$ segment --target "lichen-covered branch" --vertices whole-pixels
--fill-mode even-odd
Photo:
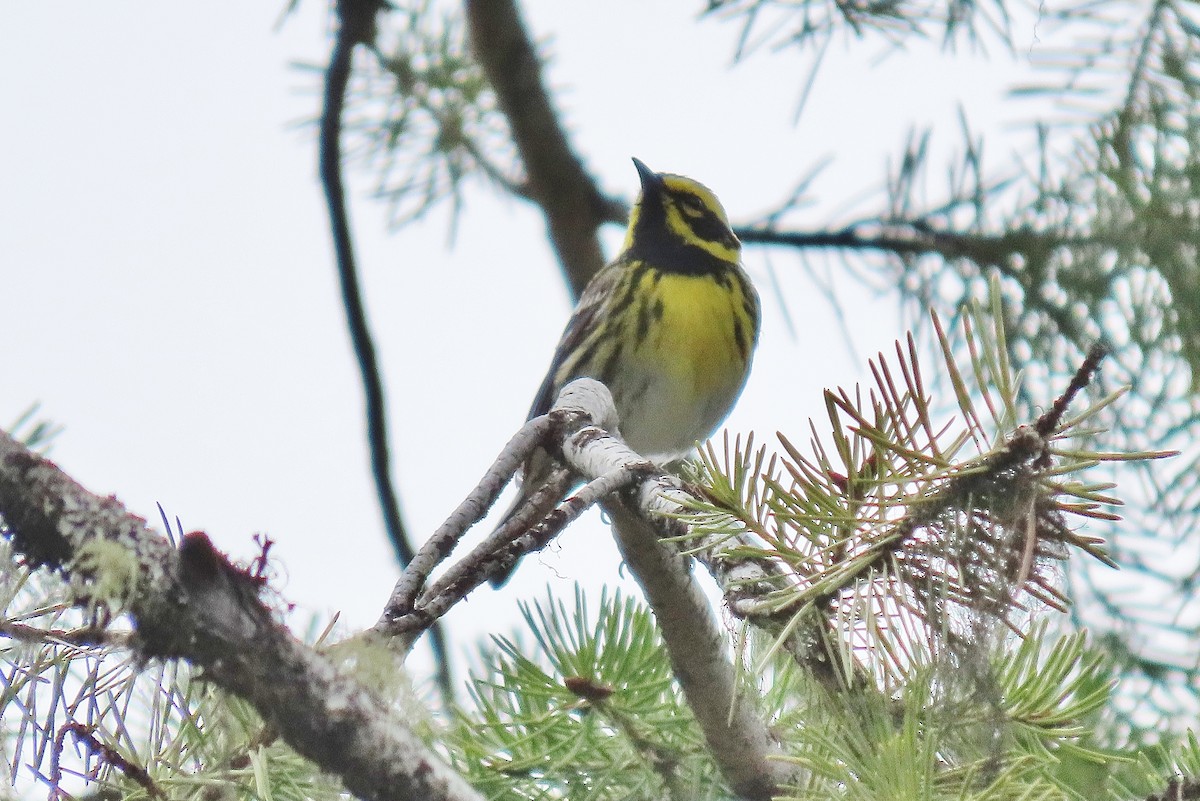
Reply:
[[[576,381],[564,388],[549,413],[531,420],[512,438],[479,484],[430,539],[398,581],[379,621],[372,629],[373,634],[390,639],[402,649],[484,581],[507,572],[521,556],[544,547],[566,527],[604,494],[624,486],[633,477],[608,476],[560,503],[574,479],[566,468],[558,466],[520,509],[432,583],[427,583],[433,570],[448,558],[469,527],[484,516],[503,488],[533,449],[559,439],[568,447],[577,440],[585,444],[616,425],[616,415],[610,404],[610,418],[596,420],[591,396],[598,388],[607,395],[607,390],[596,381]]]
[[[650,518],[615,499],[606,504],[624,561],[639,582],[653,610],[676,677],[704,735],[710,751],[731,788],[742,798],[767,800],[780,794],[784,785],[796,780],[796,766],[771,758],[782,753],[746,692],[738,686],[736,666],[732,663],[723,632],[713,614],[712,607],[693,578],[688,559],[679,553],[678,545],[662,540],[663,518]],[[650,501],[655,490],[647,486],[640,495]]]
[[[91,611],[103,607],[113,616],[127,613],[136,630],[130,645],[144,659],[181,659],[203,669],[205,680],[248,701],[291,747],[325,770],[340,777],[353,795],[373,801],[400,799],[481,799],[460,776],[449,769],[380,699],[328,660],[294,638],[259,597],[262,578],[231,565],[201,533],[188,534],[178,551],[112,497],[95,496],[64,474],[51,462],[31,452],[6,433],[0,431],[0,516],[15,551],[29,563],[62,573],[75,592],[74,603]],[[121,576],[121,591],[113,596],[111,574]],[[111,588],[100,598],[100,585]]]
[[[432,586],[423,589],[413,602],[407,601],[412,587],[403,577],[396,588],[405,592],[393,598],[373,633],[406,645],[413,634],[444,613],[490,575],[490,565],[511,551],[524,553],[543,546],[588,506],[600,500],[613,517],[623,555],[644,589],[662,633],[677,681],[704,734],[709,750],[731,788],[742,798],[767,800],[795,777],[795,766],[769,758],[780,753],[750,697],[738,688],[737,671],[710,603],[692,579],[687,559],[669,539],[684,533],[682,525],[668,515],[682,511],[676,496],[686,492],[608,431],[616,427],[617,416],[608,389],[593,379],[578,379],[563,389],[549,416],[557,421],[543,432],[559,441],[545,444],[560,453],[573,472],[588,483],[518,539],[509,543],[485,542],[448,569]],[[627,505],[616,493],[626,488],[637,503]],[[514,461],[506,452],[500,460]]]

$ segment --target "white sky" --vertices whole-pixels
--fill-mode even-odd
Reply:
[[[338,609],[353,629],[373,623],[397,575],[378,514],[364,446],[361,394],[338,296],[311,128],[296,125],[318,113],[317,77],[290,67],[292,61],[326,62],[329,42],[325,4],[308,3],[274,31],[282,3],[8,3],[0,5],[0,94],[8,108],[0,146],[0,294],[5,332],[0,345],[0,426],[40,400],[41,415],[65,426],[50,455],[95,493],[111,493],[157,526],[156,502],[238,558],[254,555],[253,533],[268,533],[282,569],[281,592],[298,606],[297,622]],[[957,103],[985,133],[1028,110],[1000,108],[1003,93],[1038,40],[1017,38],[1018,59],[939,55],[935,47],[879,60],[880,45],[860,45],[847,56],[832,51],[798,124],[792,122],[811,56],[806,53],[763,54],[731,69],[736,26],[694,21],[702,2],[537,2],[527,3],[529,20],[551,57],[550,80],[576,147],[607,190],[629,197],[636,189],[633,154],[656,169],[693,175],[715,189],[736,222],[750,220],[787,196],[797,177],[824,156],[836,159],[815,185],[811,227],[880,185],[886,157],[897,154],[909,127],[938,126],[936,144],[949,151],[960,144]],[[387,384],[396,476],[409,529],[421,538],[450,511],[522,421],[570,308],[536,209],[472,183],[452,250],[445,212],[390,234],[383,205],[368,198],[373,175],[352,171],[351,211],[370,316]],[[794,257],[748,249],[745,260],[766,301],[763,339],[752,380],[728,426],[770,440],[778,429],[806,442],[807,417],[822,414],[821,388],[863,380],[866,367],[846,350],[837,322]],[[490,631],[510,632],[517,624],[517,599],[571,592],[572,582],[624,584],[610,537],[594,514],[541,556],[526,560],[516,580],[498,594],[486,588],[449,618],[457,653]],[[844,279],[840,282],[862,359],[901,336],[895,298],[870,299]],[[1011,157],[999,138],[989,145],[997,165]],[[780,305],[786,304],[797,334],[791,335]]]

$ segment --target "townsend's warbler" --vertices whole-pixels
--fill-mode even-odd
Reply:
[[[619,419],[619,433],[631,448],[652,461],[671,461],[691,451],[697,442],[707,439],[732,408],[747,379],[761,321],[758,297],[739,261],[740,243],[731,229],[724,209],[711,191],[694,180],[681,176],[654,172],[634,158],[642,190],[632,210],[622,252],[589,281],[568,323],[529,414],[530,419],[548,412],[564,385],[582,376],[601,380],[611,391]],[[552,457],[540,449],[526,462],[520,495],[504,520],[512,516],[544,482],[553,465]],[[496,587],[507,579],[509,568],[492,580]]]

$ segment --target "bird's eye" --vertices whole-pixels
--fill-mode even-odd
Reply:
[[[680,198],[680,205],[685,214],[691,217],[700,217],[704,215],[706,210],[704,204],[700,199],[692,195],[685,195]]]

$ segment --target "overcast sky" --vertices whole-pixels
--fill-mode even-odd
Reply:
[[[64,426],[50,455],[95,493],[111,493],[157,526],[156,503],[236,557],[252,557],[255,532],[273,538],[282,594],[297,605],[297,621],[339,610],[350,629],[372,624],[398,575],[377,512],[364,443],[361,395],[336,286],[310,121],[318,111],[318,76],[290,65],[327,60],[329,25],[325,4],[306,2],[277,29],[281,4],[182,2],[7,3],[0,6],[0,87],[8,110],[0,150],[0,283],[5,333],[0,346],[0,426],[40,401],[40,415]],[[812,53],[789,51],[730,66],[737,26],[695,19],[702,2],[569,2],[527,2],[529,20],[550,59],[549,79],[575,145],[606,190],[630,198],[638,185],[630,155],[657,169],[691,175],[714,188],[735,221],[750,221],[788,196],[798,176],[826,157],[834,160],[812,188],[809,226],[821,225],[880,186],[887,157],[897,154],[909,127],[936,126],[935,146],[947,152],[959,146],[958,102],[982,130],[1001,134],[992,148],[999,165],[1022,140],[1003,138],[1023,115],[999,102],[1037,40],[1018,41],[1016,57],[943,55],[933,46],[881,59],[879,43],[842,53],[835,43],[798,121],[794,118]],[[445,208],[398,232],[388,231],[385,206],[370,198],[371,173],[352,167],[351,212],[369,312],[387,384],[396,478],[409,528],[419,540],[444,518],[521,424],[570,308],[536,209],[472,182],[452,247]],[[729,427],[770,442],[779,429],[807,442],[807,417],[822,414],[821,389],[867,378],[863,360],[902,335],[895,297],[866,294],[829,262],[850,319],[857,357],[847,348],[837,319],[795,257],[749,249],[744,260],[766,301],[763,337],[753,376]],[[523,568],[501,593],[484,589],[449,618],[458,653],[488,632],[517,627],[516,601],[552,592],[569,599],[573,582],[626,585],[610,537],[595,514]],[[622,235],[616,228],[605,233],[610,254]]]

